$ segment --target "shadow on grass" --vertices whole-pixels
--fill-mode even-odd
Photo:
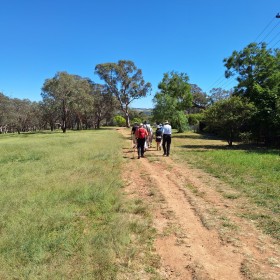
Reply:
[[[180,145],[182,146],[177,146],[184,149],[188,149],[193,150],[200,152],[204,150],[234,150],[236,150],[231,147],[224,145]]]
[[[280,149],[270,148],[266,147],[263,145],[256,144],[236,143],[236,142],[231,146],[227,145],[227,142],[223,139],[216,137],[212,135],[202,134],[192,134],[188,135],[180,134],[176,135],[176,133],[172,138],[196,140],[205,140],[205,144],[191,144],[183,145],[179,146],[180,148],[194,150],[192,151],[203,152],[209,150],[240,150],[244,151],[248,153],[269,154],[274,155],[280,155]],[[224,141],[224,144],[207,144],[207,140],[211,140]]]
[[[172,135],[172,138],[185,139],[190,139],[207,140],[223,140],[223,139],[216,137],[212,135],[204,134],[182,134],[180,133],[176,134],[176,133]]]
[[[35,135],[54,135],[56,134],[67,135],[67,133],[71,133],[75,132],[76,133],[83,132],[87,132],[92,131],[90,132],[96,131],[94,132],[103,131],[109,131],[118,130],[114,127],[102,127],[98,129],[90,129],[72,130],[68,129],[64,134],[61,129],[57,129],[53,131],[49,130],[38,131],[26,132],[17,133],[17,132],[10,133],[0,134],[1,137],[6,138],[23,137],[27,137]]]
[[[271,149],[263,147],[254,147],[256,148],[247,149],[246,152],[248,153],[252,153],[265,154],[276,155],[280,156],[280,149]]]
[[[206,145],[208,144],[202,145],[195,145],[192,144],[188,145],[183,145],[179,146],[180,148],[193,150],[199,152],[201,152],[209,150],[230,150],[235,151],[240,150],[244,151],[248,153],[269,154],[274,155],[279,155],[280,157],[280,150],[278,149],[272,149],[261,146],[254,145],[250,144],[236,144],[232,146],[224,145],[210,145],[212,144]]]

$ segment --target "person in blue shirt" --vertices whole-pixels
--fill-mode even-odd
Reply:
[[[163,140],[162,144],[164,153],[163,156],[169,156],[170,152],[171,139],[172,129],[172,128],[168,121],[166,120],[163,126]]]

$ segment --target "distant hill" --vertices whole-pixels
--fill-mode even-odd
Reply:
[[[139,112],[142,112],[146,115],[151,115],[152,114],[152,110],[154,109],[142,108],[131,108],[131,109]]]

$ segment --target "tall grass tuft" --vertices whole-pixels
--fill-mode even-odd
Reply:
[[[122,160],[121,149],[122,139],[114,130],[99,130],[97,131],[88,131],[60,133],[47,133],[12,135],[0,135],[0,193],[0,279],[115,279],[117,269],[115,260],[129,241],[128,226],[119,213],[121,201],[119,191],[122,184],[120,177],[120,171]]]
[[[246,197],[249,197],[254,205],[262,207],[271,211],[271,215],[264,215],[262,212],[257,215],[250,213],[245,214],[251,219],[256,220],[257,224],[266,232],[280,240],[280,223],[279,219],[280,207],[280,163],[279,150],[273,149],[266,149],[258,147],[239,145],[234,146],[230,148],[220,140],[214,139],[189,132],[184,134],[175,136],[175,142],[176,150],[181,160],[186,161],[195,166],[203,169],[228,183]]]

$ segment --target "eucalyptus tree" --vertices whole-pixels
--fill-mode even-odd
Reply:
[[[46,130],[47,127],[50,127],[51,131],[54,131],[57,123],[60,123],[60,109],[59,105],[56,101],[56,100],[42,93],[43,100],[39,102],[39,104],[42,116],[43,126]]]
[[[254,104],[249,102],[245,99],[237,96],[232,96],[232,97],[218,101],[215,103],[204,112],[204,119],[206,123],[208,131],[214,132],[225,137],[229,145],[232,146],[234,139],[235,141],[238,137],[242,127],[249,123],[253,116],[255,112],[255,108]]]
[[[29,130],[34,130],[34,122],[33,120],[34,114],[32,114],[32,103],[30,100],[26,99],[20,100],[22,99],[15,98],[11,99],[11,103],[10,110],[11,108],[10,115],[10,120],[9,120],[12,131],[16,130],[19,134],[22,132],[31,131]]]
[[[80,107],[81,101],[86,96],[90,94],[91,88],[90,84],[88,80],[77,75],[72,75],[65,72],[59,72],[52,78],[46,80],[42,88],[42,93],[43,101],[48,100],[49,104],[51,99],[53,102],[53,106],[58,106],[60,111],[61,127],[62,130],[65,134],[67,127],[67,123],[69,127],[69,117],[78,111]]]
[[[101,79],[105,81],[108,92],[114,95],[117,99],[120,109],[123,113],[125,117],[126,121],[126,127],[130,127],[129,106],[132,101],[146,96],[150,92],[151,88],[151,84],[148,82],[146,83],[143,78],[142,70],[137,68],[133,62],[128,60],[120,60],[116,63],[105,63],[96,65],[95,72]]]
[[[193,113],[197,113],[201,111],[202,110],[206,109],[207,106],[209,102],[209,98],[206,94],[206,93],[202,91],[202,90],[198,85],[194,84],[190,84],[191,88],[191,92],[193,99],[192,104],[193,102],[193,107],[190,111]]]
[[[0,133],[4,133],[7,132],[8,127],[10,120],[11,108],[10,110],[11,103],[10,99],[2,93],[0,91]]]
[[[40,102],[31,102],[30,107],[30,125],[33,131],[38,130],[43,130],[44,129],[45,121],[44,122],[43,112],[41,108]]]
[[[155,105],[153,112],[153,116],[154,120],[160,121],[164,121],[166,119],[170,120],[174,126],[178,128],[178,132],[183,132],[187,124],[187,120],[185,115],[185,111],[192,106],[191,86],[189,83],[189,79],[188,75],[184,73],[180,73],[173,71],[168,73],[164,73],[162,81],[159,83],[158,87],[160,91],[155,94],[153,101]]]
[[[117,106],[117,102],[116,97],[111,94],[108,90],[108,88],[104,85],[98,84],[94,84],[92,85],[93,89],[93,111],[95,127],[100,129],[101,122],[105,119],[112,119]]]
[[[232,95],[233,91],[234,90],[227,90],[220,88],[214,88],[210,90],[210,94],[209,99],[211,104],[213,104],[221,100],[223,100],[227,99]]]
[[[234,94],[239,96],[248,98],[257,108],[255,119],[254,131],[259,135],[264,136],[267,144],[280,133],[280,61],[280,49],[268,49],[265,43],[258,44],[252,43],[239,52],[234,51],[230,57],[224,60],[226,68],[226,77],[237,76],[238,85],[234,89]]]
[[[83,79],[79,81],[79,86],[78,84],[79,89],[78,94],[75,95],[75,100],[71,107],[72,108],[71,112],[72,118],[72,126],[76,128],[78,130],[83,129],[81,128],[85,126],[87,129],[86,123],[88,116],[92,114],[92,109],[94,101],[94,99],[91,93],[92,93],[92,89],[91,85],[92,83],[90,79]]]
[[[17,131],[19,133],[27,131],[32,131],[37,130],[41,128],[41,121],[40,123],[41,118],[39,104],[36,102],[32,102],[28,99],[9,98],[2,93],[0,93],[0,133],[11,132]]]

